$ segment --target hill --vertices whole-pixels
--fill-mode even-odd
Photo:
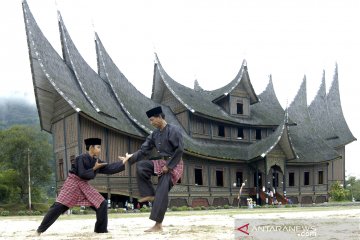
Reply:
[[[13,125],[39,125],[39,119],[37,109],[35,105],[27,102],[26,100],[17,98],[16,99],[8,98],[0,98],[0,130],[8,128]]]

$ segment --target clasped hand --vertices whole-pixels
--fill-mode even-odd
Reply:
[[[121,156],[117,157],[124,163],[122,164],[126,164],[126,163],[129,159],[130,158],[134,155],[133,154],[129,154],[127,153],[126,152],[125,157]]]

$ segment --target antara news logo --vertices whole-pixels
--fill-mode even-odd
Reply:
[[[240,224],[235,227],[235,231],[236,239],[255,239],[253,238],[265,234],[278,235],[278,234],[290,236],[290,235],[300,237],[316,237],[317,235],[315,227],[310,225],[292,224],[273,224],[275,223],[269,224],[259,224],[248,223],[244,224]]]

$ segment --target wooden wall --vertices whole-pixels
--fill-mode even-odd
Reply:
[[[236,181],[236,172],[242,172],[243,176],[243,181],[247,180],[244,192],[245,197],[254,186],[253,177],[255,169],[244,163],[231,163],[208,160],[184,154],[184,173],[181,179],[181,183],[175,186],[170,193],[170,199],[178,199],[174,202],[183,203],[185,199],[189,206],[194,202],[204,203],[204,198],[209,204],[232,203],[240,188],[232,186]],[[134,138],[104,127],[94,122],[75,113],[53,124],[52,128],[54,139],[54,149],[57,167],[56,174],[59,190],[71,166],[71,159],[72,159],[86,150],[82,140],[89,137],[97,137],[102,138],[103,142],[102,151],[100,158],[107,161],[112,162],[117,161],[119,155],[123,155],[127,152],[131,153],[137,150],[144,140]],[[320,196],[319,194],[326,194],[327,184],[327,179],[324,179],[324,184],[316,184],[317,176],[319,170],[324,171],[324,178],[328,177],[327,164],[319,164],[314,166],[296,166],[286,165],[285,171],[286,187],[289,196],[298,196],[300,202],[303,195],[310,194]],[[116,194],[131,196],[137,198],[139,194],[136,181],[136,165],[127,166],[126,171],[121,173],[107,176],[99,174],[92,183],[101,193]],[[195,186],[195,168],[202,168],[203,185]],[[223,186],[217,186],[216,181],[216,170],[223,170]],[[261,161],[256,165],[263,174],[262,179],[262,185],[266,184],[265,171],[265,164]],[[295,172],[295,187],[288,186],[288,172]],[[309,186],[303,186],[303,177],[304,171],[310,171],[310,182]],[[279,181],[282,181],[280,174]],[[64,179],[60,179],[63,174]],[[278,150],[274,149],[274,153]]]

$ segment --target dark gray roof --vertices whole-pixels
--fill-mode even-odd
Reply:
[[[245,65],[242,66],[237,78],[230,84],[220,90],[210,91],[202,91],[198,89],[196,90],[189,88],[178,83],[169,76],[163,68],[159,60],[156,55],[156,60],[154,72],[154,76],[153,89],[151,98],[156,102],[160,102],[165,88],[167,88],[173,95],[183,106],[194,114],[221,121],[226,121],[234,124],[255,125],[268,125],[277,126],[282,122],[283,111],[279,116],[279,110],[278,105],[275,105],[275,112],[267,111],[270,115],[264,115],[256,109],[262,110],[269,106],[266,103],[259,102],[251,106],[258,104],[260,105],[251,110],[251,116],[248,118],[239,118],[231,116],[231,115],[218,105],[213,102],[214,98],[226,89],[230,91],[239,84],[242,83],[252,89],[251,83],[250,83]],[[264,96],[272,99],[276,98],[275,92],[265,92]],[[239,82],[234,83],[235,80]]]
[[[269,125],[276,125],[280,124],[283,120],[284,116],[285,113],[276,96],[271,76],[269,76],[269,82],[266,88],[259,96],[259,102],[251,106],[251,114],[254,118],[259,119],[263,119],[264,124]]]
[[[162,92],[166,88],[188,109],[195,114],[199,112],[204,116],[238,124],[263,125],[269,125],[278,126],[273,134],[253,144],[238,142],[233,142],[198,139],[191,138],[182,127],[185,150],[190,154],[198,155],[212,159],[226,161],[247,161],[257,159],[265,156],[279,143],[289,160],[299,156],[296,162],[313,162],[330,160],[338,157],[338,153],[330,147],[318,136],[312,123],[307,109],[305,80],[289,109],[289,117],[299,125],[289,127],[287,113],[283,110],[276,97],[271,78],[265,91],[259,95],[260,102],[253,100],[251,120],[238,120],[222,110],[212,101],[221,97],[223,93],[230,92],[244,79],[244,85],[251,93],[253,90],[244,63],[235,81],[215,91],[204,91],[200,88],[196,91],[185,87],[171,79],[163,69],[157,58],[154,68],[153,101],[142,94],[130,83],[113,62],[96,34],[96,49],[98,56],[98,74],[92,70],[79,53],[72,41],[60,16],[59,22],[64,59],[60,57],[42,33],[29,10],[25,0],[23,4],[25,22],[28,39],[30,60],[32,65],[32,71],[36,98],[43,129],[50,131],[55,109],[55,101],[61,98],[73,112],[77,111],[105,125],[132,136],[144,138],[152,129],[145,112],[158,104],[156,100],[160,101]],[[163,110],[166,115],[167,122],[181,127],[180,123],[169,107],[163,105]],[[341,109],[338,89],[334,97],[333,88],[338,85],[336,72],[336,81],[329,93],[328,98],[333,101],[338,100],[339,105],[333,104]],[[335,131],[342,130],[333,123]],[[333,114],[329,105],[329,114]],[[345,136],[338,138],[346,140]]]
[[[330,146],[334,147],[332,139],[337,138],[330,116],[327,103],[326,96],[325,74],[324,70],[321,84],[316,96],[311,103],[308,108],[311,120],[315,127],[317,132]]]
[[[127,115],[122,110],[122,109],[116,100],[110,85],[99,76],[87,63],[81,56],[71,38],[62,20],[61,16],[59,16],[59,24],[61,35],[62,44],[65,62],[70,66],[83,93],[94,108],[100,115],[103,114],[114,118],[122,125],[121,129],[125,130],[129,133],[140,136],[144,136],[131,122]]]
[[[112,60],[97,35],[96,36],[97,51],[98,57],[99,75],[103,77],[110,85],[116,97],[124,110],[133,121],[133,122],[149,133],[148,129],[152,130],[154,128],[150,125],[145,113],[147,110],[155,106],[159,105],[139,92],[126,78],[117,67]],[[250,148],[248,144],[221,142],[217,142],[195,139],[188,136],[185,130],[181,128],[184,138],[184,148],[189,153],[211,158],[215,158],[225,160],[250,160],[250,156],[252,158],[258,157],[277,142],[279,131],[273,134],[271,138],[261,141]],[[171,124],[177,125],[181,127],[181,125],[169,107],[162,105],[163,110],[166,116],[166,120]]]
[[[153,128],[149,122],[146,113],[146,111],[159,105],[148,98],[140,92],[132,85],[121,71],[117,67],[104,47],[98,35],[96,34],[95,38],[97,54],[98,70],[100,76],[107,82],[108,82],[113,94],[123,110],[127,115],[135,124],[149,134]]]
[[[298,124],[290,127],[289,132],[295,151],[299,158],[294,161],[306,163],[326,161],[338,158],[339,156],[335,150],[325,143],[323,139],[318,135],[310,118],[307,106],[306,79],[305,77],[296,96],[290,105],[288,109],[290,119],[291,119]]]
[[[353,135],[350,130],[348,126],[344,117],[341,105],[340,93],[339,88],[338,71],[338,67],[336,64],[335,72],[333,77],[333,81],[326,98],[331,122],[334,128],[336,136],[338,136],[338,138],[329,141],[332,146],[336,147],[345,145],[357,140]]]
[[[235,121],[235,119],[231,118],[221,107],[212,102],[208,98],[204,98],[203,94],[199,94],[199,92],[182,85],[173,80],[165,71],[162,66],[157,56],[155,65],[154,74],[153,90],[151,98],[156,102],[160,102],[165,88],[169,89],[169,90],[178,101],[191,112],[195,113],[199,112],[213,118],[229,121]]]
[[[250,104],[253,104],[258,102],[258,98],[255,92],[251,83],[249,75],[247,69],[247,65],[246,60],[243,60],[241,67],[237,75],[231,82],[224,86],[218,89],[214,90],[209,93],[212,97],[212,101],[216,101],[218,99],[228,95],[229,94],[230,94],[241,82],[247,91],[250,97]]]
[[[248,159],[251,160],[251,159],[255,159],[260,156],[260,157],[264,157],[278,144],[282,145],[283,150],[287,156],[288,159],[295,159],[296,157],[296,153],[294,152],[293,145],[289,137],[288,132],[288,118],[287,113],[284,113],[282,122],[272,134],[264,139],[248,146]]]
[[[59,95],[76,111],[86,115],[101,123],[130,135],[141,136],[141,133],[131,124],[129,120],[117,114],[117,118],[111,117],[107,115],[98,113],[84,95],[75,77],[73,72],[50,44],[39,28],[29,9],[26,1],[23,1],[23,8],[26,27],[26,32],[28,37],[30,60],[32,62],[32,66],[40,66],[36,69],[32,68],[34,83],[34,88],[41,90],[42,86],[51,86],[51,88],[45,90],[49,96],[48,98],[40,98],[38,94],[36,96],[37,106],[40,112],[44,111],[41,109],[48,108],[47,112],[53,114],[46,118],[44,114],[40,114],[40,119],[47,122],[46,129],[44,125],[41,127],[50,132],[48,125],[51,127],[52,119],[55,107],[45,100],[52,99],[54,102]]]

